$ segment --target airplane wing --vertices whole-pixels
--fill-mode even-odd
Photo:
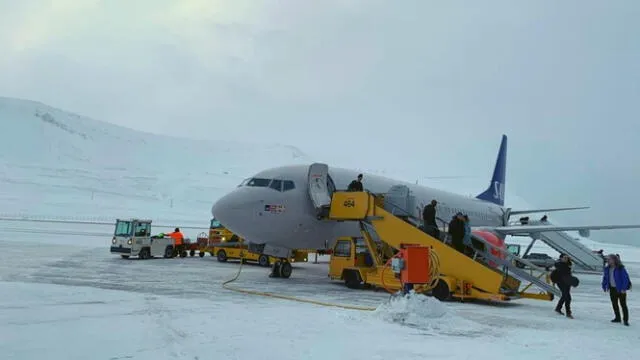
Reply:
[[[545,225],[519,225],[496,227],[491,229],[504,235],[525,235],[533,233],[546,232],[580,231],[583,230],[601,230],[624,229],[640,229],[640,224],[636,225],[605,225],[567,226]]]
[[[555,208],[541,209],[519,210],[510,210],[509,213],[511,215],[520,215],[525,214],[542,213],[551,212],[564,211],[575,210],[588,209],[591,207],[568,207],[566,208]]]

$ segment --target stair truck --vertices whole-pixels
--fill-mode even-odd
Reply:
[[[416,220],[412,218],[406,210],[403,214],[396,205],[399,200],[386,201],[385,197],[367,192],[352,192],[336,191],[332,194],[330,204],[325,219],[335,221],[357,221],[360,225],[362,238],[341,238],[336,241],[330,263],[329,275],[331,279],[344,281],[349,288],[372,287],[380,287],[392,291],[400,290],[402,286],[400,281],[389,268],[388,263],[402,248],[402,244],[412,244],[428,248],[437,254],[439,266],[436,282],[426,293],[442,300],[457,299],[461,300],[476,299],[495,301],[506,301],[518,298],[528,298],[546,300],[553,300],[554,295],[560,295],[558,290],[551,285],[544,269],[539,269],[525,259],[517,258],[517,261],[530,265],[531,270],[541,270],[540,276],[519,268],[513,264],[513,254],[494,255],[496,251],[504,251],[487,242],[483,242],[486,248],[482,261],[459,252],[442,241],[427,234],[418,228]],[[536,293],[527,291],[533,285],[543,291]],[[490,266],[489,262],[495,263],[500,266]],[[528,282],[522,289],[523,281]],[[479,236],[476,240],[483,241]]]

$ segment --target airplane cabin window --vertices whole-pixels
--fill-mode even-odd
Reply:
[[[273,180],[270,185],[269,187],[272,189],[279,191],[282,191],[282,180]]]
[[[268,187],[271,181],[271,179],[257,178],[252,178],[247,182],[246,186],[253,187]]]
[[[289,180],[284,180],[283,185],[283,191],[286,191],[291,190],[295,188],[295,185],[293,181]]]

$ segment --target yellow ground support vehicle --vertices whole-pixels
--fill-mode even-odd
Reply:
[[[516,255],[507,254],[506,260],[486,254],[487,259],[500,265],[493,267],[486,262],[481,262],[458,251],[419,229],[408,216],[395,215],[385,209],[384,202],[380,197],[367,192],[333,192],[327,219],[339,221],[359,221],[362,238],[341,238],[336,241],[331,258],[329,273],[329,278],[343,280],[347,286],[355,288],[365,285],[384,288],[395,291],[401,288],[400,282],[386,264],[405,243],[431,248],[437,254],[439,265],[439,274],[436,285],[429,293],[441,300],[454,299],[475,299],[503,301],[519,298],[528,298],[550,300],[560,292],[541,277],[547,273],[537,276],[513,265],[511,257]],[[538,293],[526,292],[533,285],[543,291]],[[529,263],[526,259],[516,257],[518,262]],[[521,289],[522,281],[529,281],[528,285]],[[493,245],[486,242],[487,249]]]
[[[378,253],[386,251],[382,247],[385,243],[375,242],[369,237],[342,237],[337,239],[330,262],[329,271],[329,277],[333,280],[337,279],[344,280],[346,286],[353,289],[364,287],[382,288],[390,292],[395,292],[404,288],[398,275],[389,264],[393,257],[395,250],[390,248],[386,262],[380,266],[376,266],[371,254],[371,249]],[[428,260],[429,265],[429,273],[430,283],[415,286],[414,290],[421,292],[426,292],[437,283],[439,262],[436,254],[432,254]]]
[[[236,235],[232,232],[226,228],[216,219],[212,218],[210,225],[209,233],[208,238],[209,242],[213,244],[217,243],[226,242],[236,242],[242,239]]]
[[[207,253],[217,257],[218,261],[223,262],[230,260],[237,260],[244,258],[244,262],[255,262],[262,266],[268,267],[278,259],[262,254],[259,246],[245,243],[243,238],[238,236],[223,226],[217,219],[213,218],[210,223],[210,227],[208,237],[202,232],[198,237],[199,256],[202,257]],[[292,256],[289,260],[291,262],[308,262],[308,251],[304,250],[294,250]]]

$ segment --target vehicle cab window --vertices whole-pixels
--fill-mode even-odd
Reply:
[[[349,240],[338,240],[334,249],[333,255],[337,257],[350,257],[351,255],[351,243],[353,243]]]
[[[115,232],[114,236],[119,236],[121,237],[126,236],[130,236],[132,232],[132,223],[128,221],[119,221],[116,226]]]
[[[150,223],[138,223],[137,222],[135,231],[134,236],[139,237],[144,237],[150,235]]]
[[[216,218],[212,219],[210,225],[210,229],[216,229],[220,227],[221,227],[221,223],[216,219],[214,219]]]

